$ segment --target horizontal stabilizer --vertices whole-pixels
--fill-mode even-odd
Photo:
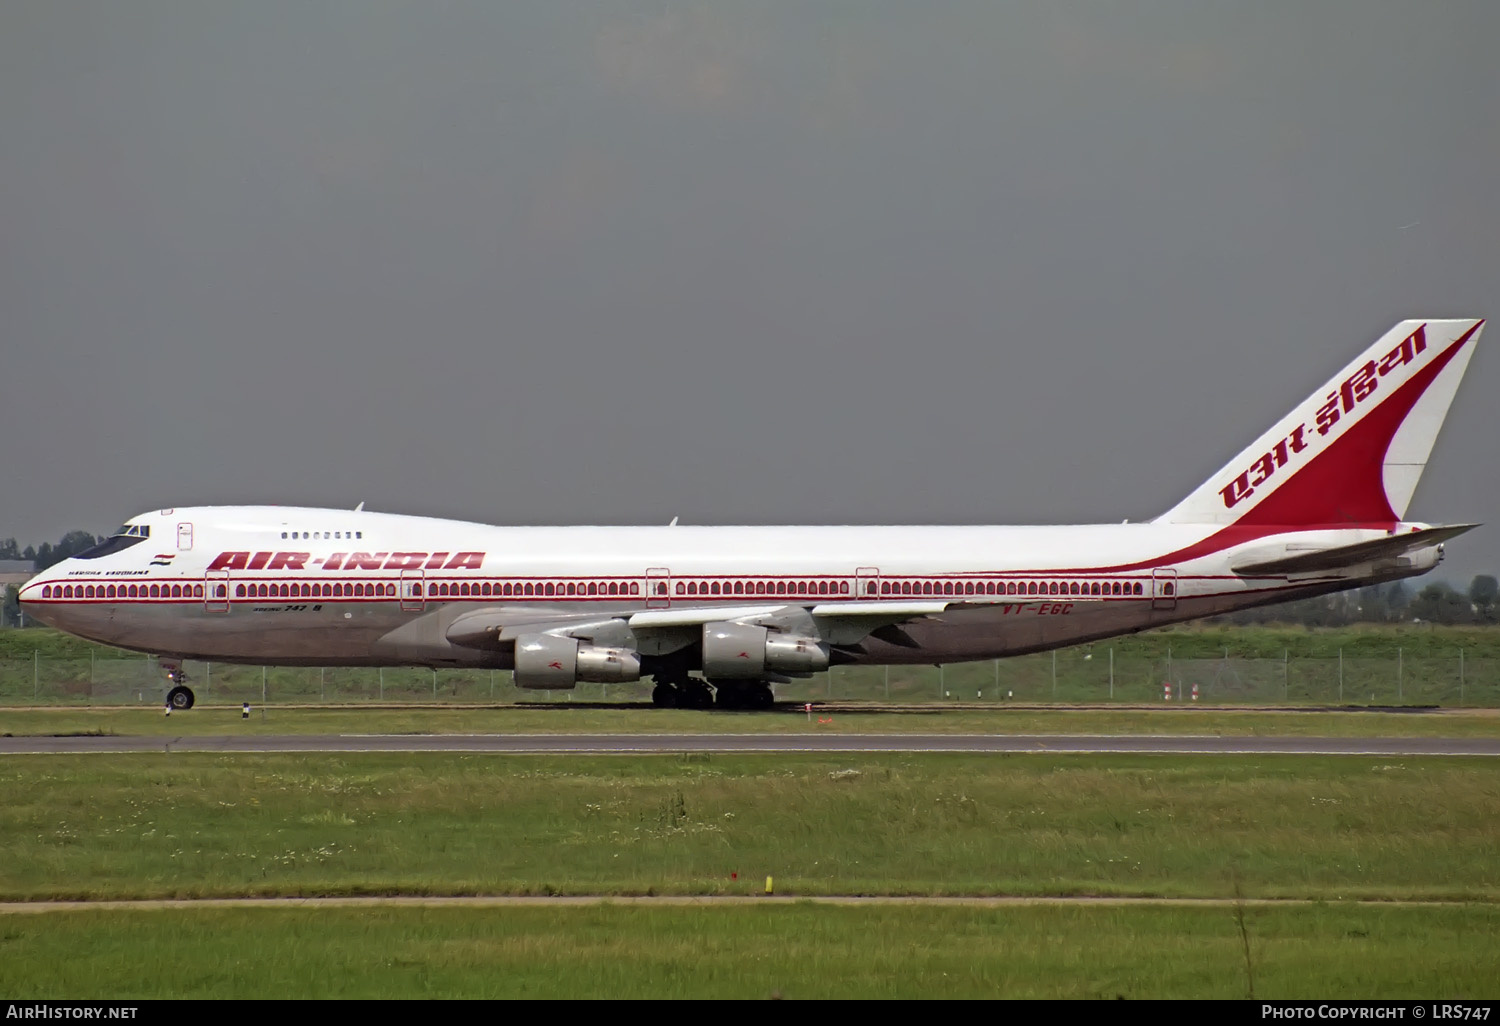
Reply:
[[[1436,545],[1479,526],[1475,524],[1461,524],[1421,529],[1402,534],[1341,546],[1337,546],[1263,561],[1232,565],[1233,572],[1243,576],[1260,576],[1311,573],[1335,570],[1384,559],[1392,559],[1412,551]]]

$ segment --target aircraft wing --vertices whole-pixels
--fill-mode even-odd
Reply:
[[[449,642],[467,647],[482,648],[502,647],[524,634],[551,633],[585,636],[611,633],[625,627],[637,636],[672,633],[717,622],[754,623],[784,629],[818,627],[817,633],[833,644],[853,644],[879,628],[957,609],[1061,600],[1062,596],[963,595],[901,598],[889,600],[850,600],[805,604],[785,601],[728,606],[651,609],[602,615],[598,613],[559,614],[556,610],[523,606],[481,608],[458,616],[444,631]],[[1067,596],[1069,602],[1100,600],[1092,596]]]
[[[1393,559],[1415,550],[1431,547],[1475,528],[1479,524],[1459,524],[1420,529],[1406,533],[1347,545],[1324,548],[1302,553],[1291,553],[1274,558],[1257,560],[1250,554],[1251,562],[1232,564],[1232,571],[1242,576],[1275,576],[1335,570],[1384,559]]]

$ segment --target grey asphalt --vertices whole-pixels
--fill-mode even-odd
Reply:
[[[400,735],[146,736],[29,736],[0,738],[0,754],[92,754],[150,752],[291,752],[314,753],[357,752],[444,752],[554,754],[797,753],[1057,753],[1264,754],[1408,756],[1500,756],[1500,738],[1368,738],[1290,737],[1013,735],[948,734],[832,734],[810,735],[782,734],[561,734]]]

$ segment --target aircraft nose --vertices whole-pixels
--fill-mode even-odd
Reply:
[[[33,602],[41,597],[41,585],[38,578],[35,578],[22,584],[18,592],[18,601],[23,604]]]
[[[17,596],[23,616],[27,619],[42,623],[51,623],[52,604],[40,601],[44,596],[41,575],[21,585]]]

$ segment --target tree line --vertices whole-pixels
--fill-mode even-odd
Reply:
[[[56,545],[44,542],[39,548],[29,545],[22,551],[13,537],[0,541],[0,560],[32,561],[34,571],[39,572],[66,559],[76,555],[106,540],[103,536],[95,536],[88,531],[75,530],[65,534]]]
[[[1213,619],[1217,622],[1240,624],[1293,624],[1312,627],[1332,627],[1363,623],[1433,623],[1447,625],[1494,624],[1500,616],[1500,583],[1494,575],[1480,574],[1472,579],[1465,592],[1444,581],[1429,582],[1414,590],[1404,581],[1367,587],[1313,598],[1237,611]]]

